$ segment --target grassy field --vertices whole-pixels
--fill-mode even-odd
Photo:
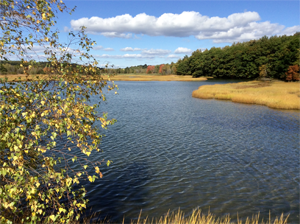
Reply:
[[[201,86],[198,90],[193,91],[192,96],[198,98],[205,99],[209,99],[230,100],[234,102],[252,104],[256,104],[263,105],[267,106],[271,108],[282,109],[291,109],[300,110],[300,82],[294,83],[278,81],[265,82],[259,81],[251,81],[249,82],[245,82],[230,84],[221,84]]]
[[[118,75],[111,75],[110,78],[111,81],[204,81],[208,79],[203,77],[199,78],[192,78],[192,76],[187,76],[167,75],[158,75],[138,74],[120,74]],[[0,78],[5,79],[3,78],[7,77],[9,82],[14,80],[15,79],[19,80],[18,77],[21,77],[21,81],[26,79],[25,75],[24,74],[21,74],[17,75],[0,75]],[[29,78],[35,80],[36,78],[34,77],[39,76],[40,78],[44,78],[47,76],[45,75],[33,75],[35,76],[30,75]],[[104,79],[108,79],[108,75],[104,75],[103,77]]]

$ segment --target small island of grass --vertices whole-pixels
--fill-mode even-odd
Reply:
[[[230,100],[234,102],[252,104],[256,104],[268,106],[268,107],[278,109],[289,109],[300,110],[300,83],[298,82],[295,83],[279,81],[264,82],[262,81],[248,81],[250,82],[245,82],[230,84],[223,84],[207,85],[199,87],[200,88],[192,92],[192,96],[196,98],[207,99]]]

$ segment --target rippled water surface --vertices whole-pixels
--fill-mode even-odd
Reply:
[[[263,106],[238,104],[227,101],[203,100],[191,97],[192,91],[203,85],[219,83],[211,81],[209,82],[116,82],[119,86],[119,95],[108,94],[108,102],[102,105],[101,110],[109,112],[109,118],[116,118],[118,122],[110,127],[101,145],[104,152],[89,156],[94,160],[110,159],[114,162],[110,167],[102,166],[104,178],[93,183],[86,183],[87,195],[94,212],[101,212],[101,217],[110,217],[111,221],[118,222],[124,218],[133,219],[137,218],[141,209],[143,210],[142,216],[157,217],[165,214],[168,210],[174,211],[180,208],[188,215],[196,208],[201,208],[204,213],[210,211],[218,216],[222,216],[229,213],[235,218],[238,211],[239,216],[244,218],[260,212],[261,216],[268,218],[269,212],[273,215],[290,214],[289,222],[294,223],[299,223],[299,112],[275,110]]]

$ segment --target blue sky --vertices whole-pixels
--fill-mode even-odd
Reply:
[[[123,67],[143,64],[154,65],[174,62],[198,49],[209,49],[213,47],[222,47],[237,42],[241,42],[259,38],[265,35],[269,36],[276,35],[291,35],[300,30],[299,21],[299,1],[141,1],[95,1],[90,0],[80,1],[65,0],[66,5],[71,8],[77,6],[76,10],[72,15],[66,14],[59,14],[57,26],[60,31],[60,38],[64,41],[69,30],[76,30],[83,25],[87,27],[87,34],[98,43],[91,53],[98,59],[101,65],[108,63],[117,67]]]

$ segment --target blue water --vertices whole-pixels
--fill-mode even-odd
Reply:
[[[125,220],[136,219],[142,209],[142,217],[159,217],[170,211],[176,211],[179,207],[187,216],[196,208],[200,208],[205,214],[209,211],[220,217],[229,214],[235,219],[237,212],[240,218],[244,219],[260,212],[260,216],[267,220],[270,211],[273,217],[290,214],[289,223],[299,223],[299,141],[300,113],[296,111],[275,110],[264,106],[240,104],[224,101],[195,99],[191,97],[192,91],[202,85],[223,83],[227,81],[209,81],[205,82],[116,82],[119,86],[119,95],[107,94],[108,101],[99,107],[99,112],[107,111],[109,117],[119,120],[105,132],[101,147],[104,153],[93,153],[90,157],[93,161],[112,160],[112,166],[102,165],[103,178],[93,183],[83,182],[88,192],[87,197],[90,201],[89,206],[101,218],[107,217],[114,222],[120,222],[125,216]]]

